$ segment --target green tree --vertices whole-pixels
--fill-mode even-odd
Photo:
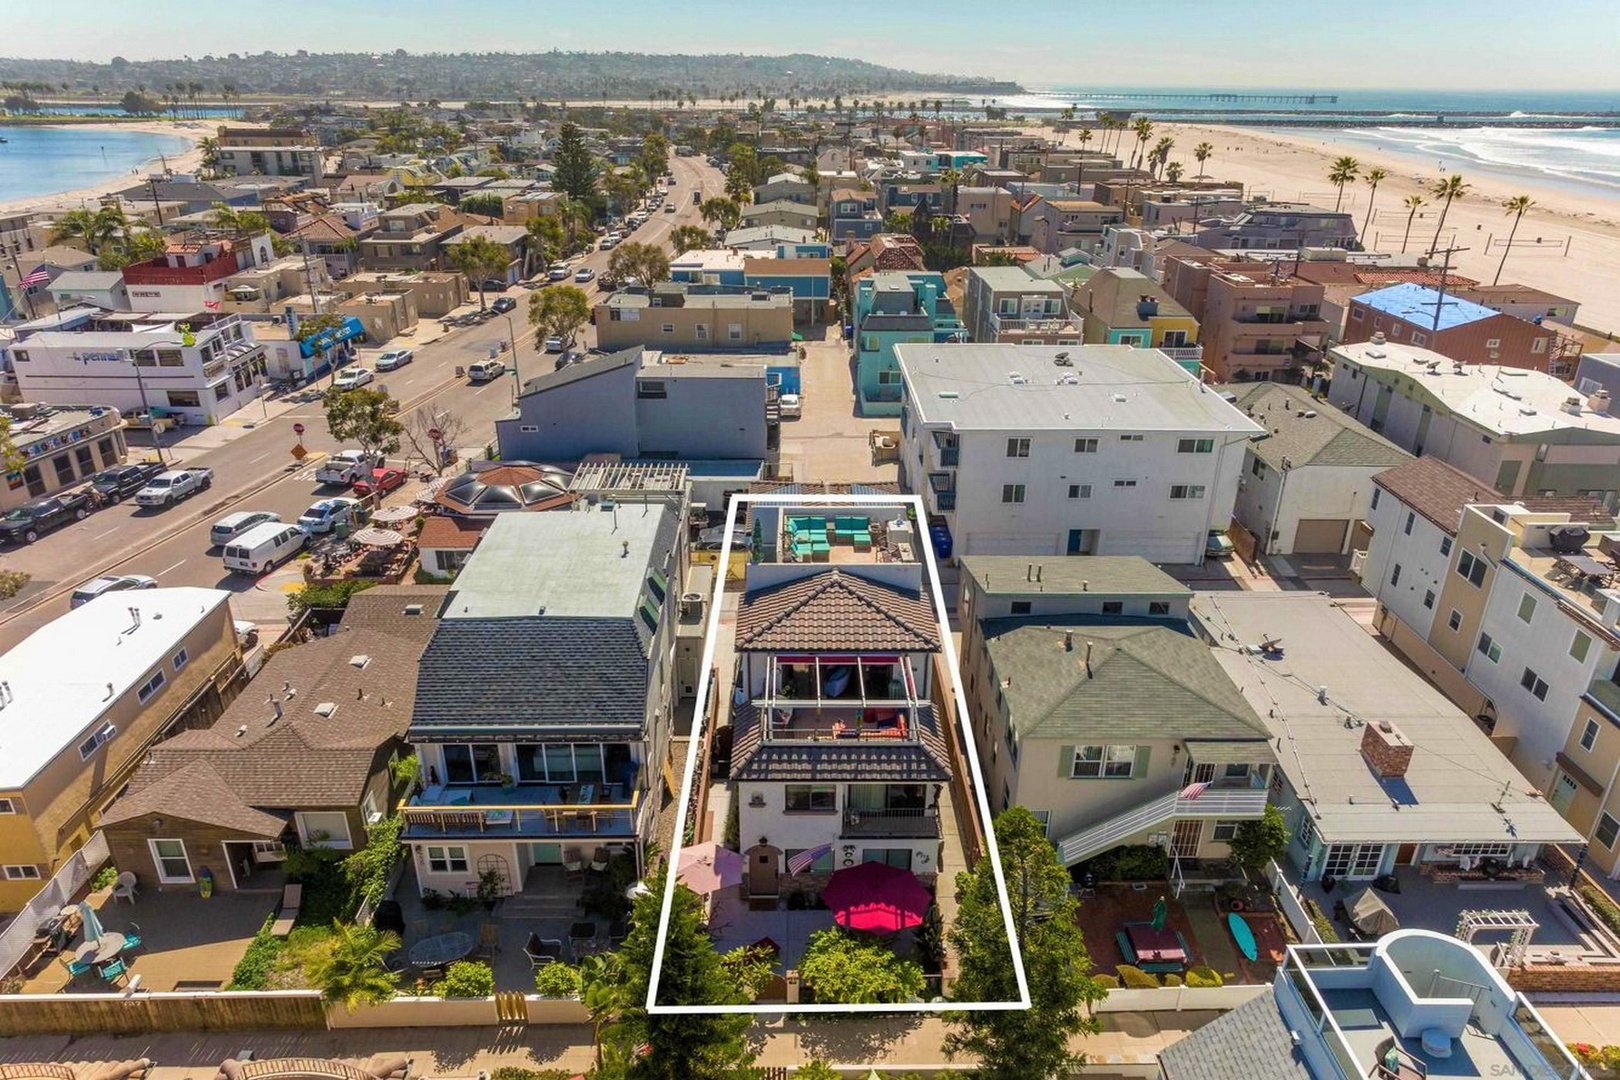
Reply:
[[[1436,180],[1429,188],[1432,197],[1443,200],[1442,209],[1430,250],[1431,255],[1438,249],[1447,214],[1454,199],[1465,196],[1470,187],[1460,175],[1455,174]]]
[[[525,226],[529,237],[525,240],[526,258],[530,265],[525,270],[530,273],[535,266],[543,267],[560,257],[565,239],[565,234],[561,221],[554,215],[530,217]]]
[[[464,961],[453,962],[447,969],[443,978],[433,986],[434,995],[444,998],[484,998],[493,996],[495,992],[494,977],[490,964],[480,961]]]
[[[124,233],[116,242],[105,245],[98,256],[98,267],[103,270],[116,270],[133,263],[147,261],[163,255],[166,250],[167,242],[163,234],[151,229],[133,229]]]
[[[582,959],[579,969],[580,981],[580,1000],[588,1012],[593,1029],[593,1042],[596,1052],[596,1065],[599,1071],[604,1063],[602,1051],[605,1033],[620,1017],[630,1005],[628,978],[624,964],[617,953],[590,954]]]
[[[1402,253],[1406,253],[1409,238],[1414,219],[1419,209],[1426,204],[1421,194],[1413,194],[1406,197],[1402,204],[1409,210],[1408,218],[1403,236]]]
[[[123,96],[120,104],[125,113],[134,116],[148,116],[155,115],[162,110],[162,102],[142,89],[133,89],[126,92]]]
[[[824,1062],[818,1059],[800,1066],[791,1074],[792,1080],[840,1080],[841,1074]]]
[[[490,278],[503,277],[509,268],[512,260],[510,251],[507,246],[483,235],[457,237],[457,242],[445,245],[446,258],[454,267],[468,277],[478,290],[481,310],[486,307],[484,284]]]
[[[1246,870],[1258,875],[1262,873],[1269,862],[1282,856],[1288,845],[1290,834],[1286,819],[1280,809],[1272,805],[1266,805],[1260,818],[1245,820],[1239,824],[1229,845],[1230,856]]]
[[[1183,164],[1178,161],[1170,162],[1165,166],[1165,175],[1167,180],[1173,184],[1177,184],[1181,180],[1184,170]]]
[[[1360,164],[1354,157],[1346,155],[1335,159],[1331,165],[1327,177],[1331,183],[1335,185],[1338,191],[1334,210],[1338,210],[1342,202],[1343,192],[1345,186],[1355,180],[1360,173]]]
[[[705,249],[711,246],[714,241],[712,234],[701,226],[691,225],[683,225],[676,228],[671,235],[671,243],[677,255],[696,249]]]
[[[464,196],[459,202],[457,208],[465,213],[493,217],[499,217],[503,216],[504,200],[500,195],[492,194],[479,194],[475,193]]]
[[[616,170],[603,173],[600,182],[602,193],[610,206],[617,214],[624,215],[634,210],[639,203],[646,189],[644,178],[640,175],[639,170]]]
[[[805,985],[816,1001],[855,1004],[900,1003],[919,997],[925,986],[923,971],[916,963],[898,957],[891,947],[857,938],[845,930],[834,928],[812,934],[799,966]]]
[[[214,227],[218,229],[244,233],[261,233],[270,231],[270,225],[267,217],[261,212],[233,207],[223,202],[215,202],[210,213],[210,220]]]
[[[323,1000],[342,1005],[351,1013],[363,1004],[376,1004],[389,1000],[397,990],[400,975],[385,968],[386,956],[402,947],[400,939],[395,933],[333,920],[334,942],[330,953],[315,962],[310,972],[313,981],[320,989]]]
[[[723,188],[728,198],[742,206],[752,202],[753,185],[745,173],[740,170],[734,168],[727,173]]]
[[[760,163],[754,147],[745,142],[737,141],[726,148],[725,156],[729,165],[728,179],[732,176],[739,176],[750,190],[763,180],[760,169]],[[752,201],[746,198],[738,200],[741,202]]]
[[[993,821],[1001,869],[1011,901],[1012,922],[1030,993],[1030,1010],[951,1014],[954,1029],[944,1040],[947,1055],[974,1054],[981,1062],[977,1075],[992,1080],[1052,1080],[1070,1075],[1084,1065],[1084,1055],[1071,1050],[1072,1036],[1098,1031],[1099,1025],[1081,1007],[1102,998],[1107,992],[1090,976],[1091,962],[1076,920],[1077,903],[1069,894],[1070,879],[1039,821],[1026,808],[1014,806]],[[960,971],[951,996],[958,1001],[1016,1001],[1019,991],[993,864],[987,859],[956,878],[960,907],[949,936],[958,956]]]
[[[669,167],[670,142],[663,135],[655,132],[645,135],[642,148],[636,159],[645,175],[656,178],[667,172]]]
[[[711,197],[700,204],[699,209],[700,215],[705,222],[718,226],[723,233],[736,228],[741,219],[741,208],[738,202],[728,197]]]
[[[650,244],[635,242],[625,242],[615,248],[609,260],[609,273],[622,281],[628,277],[635,277],[643,287],[648,287],[668,279],[670,272],[669,257],[662,247]]]
[[[1198,178],[1207,176],[1206,167],[1207,160],[1213,153],[1214,148],[1212,144],[1206,141],[1196,145],[1193,152],[1195,158],[1199,166]]]
[[[399,404],[386,391],[364,387],[351,390],[329,389],[322,398],[330,435],[341,443],[354,443],[364,450],[386,455],[395,453],[400,449],[403,426],[395,417]]]
[[[553,188],[575,199],[586,200],[593,194],[600,167],[598,162],[585,145],[584,138],[578,127],[572,123],[563,123],[558,135],[559,144],[553,156]]]
[[[570,285],[557,285],[531,293],[529,304],[529,321],[537,330],[536,347],[543,350],[545,337],[562,338],[565,344],[571,344],[576,333],[590,318],[589,302],[585,291]]]
[[[1529,195],[1519,195],[1503,201],[1502,206],[1506,214],[1513,217],[1513,223],[1497,271],[1493,280],[1493,286],[1499,282],[1518,227],[1526,211],[1534,205],[1534,201]]]
[[[1367,172],[1363,178],[1369,186],[1369,201],[1362,231],[1362,245],[1365,249],[1366,243],[1365,238],[1368,230],[1379,184],[1388,177],[1388,171],[1380,167],[1374,167]]]

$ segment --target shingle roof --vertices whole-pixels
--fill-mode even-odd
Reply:
[[[1268,991],[1202,1026],[1161,1051],[1158,1057],[1167,1080],[1248,1080],[1253,1077],[1264,1077],[1268,1080],[1312,1080],[1312,1074],[1294,1044],[1293,1034],[1281,1014],[1274,993]]]
[[[830,739],[819,742],[776,742],[764,740],[759,712],[749,703],[734,707],[731,779],[738,781],[813,782],[862,781],[915,782],[947,782],[952,776],[947,748],[930,706],[917,709],[918,742],[895,739]]]
[[[157,813],[274,840],[286,829],[287,819],[248,806],[230,782],[220,775],[208,758],[196,758],[153,781],[143,788],[132,791],[117,800],[102,817],[102,825],[114,825],[150,814]]]
[[[996,679],[1001,680],[1013,727],[1020,737],[1071,738],[1099,741],[1163,738],[1268,739],[1271,734],[1204,645],[1182,623],[1163,620],[1072,616],[985,620],[983,631]],[[1065,648],[1065,634],[1071,634],[1072,649]]]
[[[1423,456],[1398,467],[1375,474],[1374,481],[1407,506],[1449,533],[1456,534],[1464,506],[1471,504],[1515,502],[1537,512],[1569,512],[1572,518],[1600,528],[1610,528],[1615,520],[1597,501],[1582,497],[1532,496],[1510,497],[1437,457]]]
[[[1291,468],[1306,465],[1343,466],[1398,466],[1412,459],[1410,454],[1342,412],[1312,397],[1305,388],[1270,382],[1237,383],[1221,389],[1234,393],[1236,407],[1264,426],[1269,433],[1249,443],[1257,458],[1278,469],[1286,457]]]
[[[418,537],[418,545],[420,549],[472,550],[490,523],[486,520],[476,520],[447,515],[435,515],[427,518]]]
[[[793,581],[745,594],[739,606],[736,627],[736,646],[739,651],[938,651],[942,644],[934,610],[923,591],[881,584],[843,570],[830,569]]]
[[[639,344],[605,356],[591,357],[581,362],[570,364],[562,368],[533,377],[523,383],[523,395],[567,385],[580,380],[607,373],[639,363],[643,349]]]

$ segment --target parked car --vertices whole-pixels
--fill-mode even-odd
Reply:
[[[374,381],[375,375],[371,369],[360,367],[343,368],[337,375],[333,384],[333,388],[340,391],[346,391],[356,389]]]
[[[211,486],[213,471],[208,468],[191,468],[167,471],[156,476],[134,496],[139,506],[163,508],[185,499]]]
[[[780,416],[785,419],[797,419],[802,417],[802,402],[799,394],[790,393],[780,395],[778,400]]]
[[[353,483],[384,463],[380,454],[351,449],[336,451],[318,467],[315,476],[317,482],[324,485],[345,486]]]
[[[0,538],[10,542],[33,543],[42,535],[72,520],[83,520],[92,510],[89,494],[81,492],[52,495],[31,501],[8,512],[0,521]]]
[[[1206,544],[1206,557],[1213,558],[1221,558],[1230,557],[1234,552],[1234,545],[1228,536],[1217,530],[1210,530],[1207,535]]]
[[[105,575],[88,581],[75,590],[70,599],[70,608],[76,608],[106,593],[130,590],[155,588],[158,584],[155,579],[146,575],[130,574],[128,575]]]
[[[402,487],[408,476],[403,470],[393,468],[375,468],[370,475],[355,482],[352,489],[356,496],[363,497],[375,493],[380,494],[389,492]]]
[[[508,287],[509,283],[505,281],[497,279],[486,279],[483,284],[483,290],[486,292],[504,292]]]
[[[617,246],[619,242],[619,237],[615,234],[610,234],[602,239],[599,245],[599,249],[603,251],[611,250]]]
[[[414,352],[409,349],[398,349],[385,352],[376,359],[376,371],[383,372],[395,370],[408,364],[414,360]]]
[[[491,381],[503,375],[507,369],[503,361],[494,359],[477,362],[471,365],[468,370],[469,380],[474,383],[482,383]]]
[[[571,272],[568,264],[564,262],[559,262],[551,265],[548,269],[547,276],[549,280],[554,282],[567,280]]]
[[[672,214],[677,211],[677,207],[675,203],[671,202],[663,205],[663,212],[667,214]]]
[[[346,523],[352,522],[361,504],[357,499],[345,497],[335,497],[318,501],[310,506],[298,519],[297,527],[307,534],[320,534],[329,533],[339,522]]]
[[[254,573],[267,572],[284,559],[289,558],[306,545],[309,535],[301,526],[270,522],[255,527],[238,537],[222,552],[222,562],[226,569],[235,572]],[[240,641],[244,636],[243,624],[235,624]],[[249,626],[248,630],[256,635],[256,629]]]
[[[702,201],[702,192],[699,190],[694,190],[692,194],[692,205],[700,205]]]
[[[164,471],[164,466],[157,462],[113,466],[94,475],[90,481],[90,490],[104,503],[112,503],[136,493],[153,477]]]
[[[574,273],[574,281],[577,283],[589,283],[595,276],[595,271],[589,267],[582,267]]]
[[[545,351],[549,353],[559,353],[563,351],[565,346],[562,337],[553,336],[546,339],[544,345]]]
[[[515,310],[518,305],[516,300],[510,297],[503,296],[495,300],[491,305],[492,310],[498,313],[506,313]]]
[[[213,546],[223,547],[239,536],[261,524],[280,522],[279,514],[269,511],[238,511],[230,514],[216,522],[210,529],[210,541]]]

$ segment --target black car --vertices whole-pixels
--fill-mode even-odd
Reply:
[[[492,309],[498,313],[504,313],[512,311],[517,307],[517,303],[515,299],[503,296],[495,300],[491,305]]]
[[[164,470],[164,466],[156,461],[146,463],[121,465],[106,469],[91,478],[90,489],[104,502],[111,503],[133,494],[145,486],[150,479]]]
[[[92,510],[89,494],[80,492],[54,495],[34,500],[10,511],[0,518],[0,539],[10,542],[34,543],[39,536],[73,520],[83,520]]]

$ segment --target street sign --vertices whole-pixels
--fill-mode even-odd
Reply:
[[[296,435],[300,436],[305,433],[305,425],[300,422],[293,425],[293,429]]]
[[[431,441],[437,442],[442,439],[442,432],[439,428],[435,427],[429,429],[427,434]]]

